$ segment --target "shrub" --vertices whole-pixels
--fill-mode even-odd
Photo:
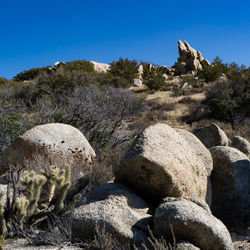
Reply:
[[[68,62],[60,67],[64,68],[64,71],[75,71],[92,72],[92,74],[95,70],[94,71],[94,66],[91,62],[84,60],[78,60],[74,61]]]
[[[211,65],[205,65],[202,70],[198,72],[198,76],[201,78],[202,78],[207,82],[211,82],[217,80],[221,75],[222,74],[227,72],[227,65],[223,64],[221,59],[218,57],[216,57]]]
[[[39,74],[47,71],[49,67],[43,67],[41,68],[33,68],[22,72],[13,77],[13,80],[20,81],[31,80],[38,76]]]
[[[237,121],[243,120],[246,117],[250,117],[250,68],[248,69],[240,68],[235,66],[235,64],[231,64],[227,70],[227,76],[228,80],[226,82],[222,82],[218,81],[210,87],[206,94],[207,96],[206,102],[210,109],[210,111],[214,118],[234,124]]]
[[[162,71],[162,67],[152,66],[150,65],[152,64],[144,64],[143,67],[143,82],[149,89],[154,90],[158,90],[166,84],[166,80],[163,75]]]
[[[134,82],[132,81],[138,77],[138,64],[136,60],[132,60],[119,58],[119,60],[118,61],[114,61],[110,64],[110,68],[109,72],[114,76],[116,76],[127,80],[131,84]]]
[[[117,88],[126,88],[130,87],[131,84],[130,84],[129,80],[122,78],[119,76],[115,76],[109,72],[107,73],[100,73],[97,78],[98,78],[98,83],[99,81],[100,85],[108,85]]]

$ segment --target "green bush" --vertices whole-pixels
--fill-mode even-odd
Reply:
[[[62,67],[63,67],[65,71],[77,71],[90,72],[94,72],[94,66],[91,62],[84,60],[77,60],[75,61],[67,62],[67,63],[61,66]]]
[[[98,74],[97,78],[100,85],[108,85],[117,88],[126,88],[130,87],[131,84],[130,84],[129,80],[123,78],[119,76],[115,76],[109,72],[105,73],[102,73]]]
[[[151,64],[144,63],[143,66],[143,77],[142,75],[143,80],[143,84],[145,84],[149,89],[154,90],[158,90],[166,84],[166,80],[163,75],[163,71],[162,67],[152,66],[151,65]]]
[[[110,64],[110,68],[109,73],[113,75],[114,76],[119,77],[128,81],[129,81],[130,84],[132,84],[134,79],[136,79],[138,76],[138,64],[136,60],[132,60],[119,58],[119,60],[118,61],[114,61]]]
[[[13,80],[20,81],[31,80],[37,77],[40,73],[45,72],[47,71],[49,67],[44,67],[40,68],[33,68],[22,72],[13,77]]]
[[[211,65],[205,65],[202,70],[198,72],[198,76],[203,79],[207,82],[212,82],[216,80],[223,74],[227,73],[227,65],[223,64],[221,59],[218,57],[216,57]]]
[[[234,63],[227,66],[227,72],[226,74],[227,78],[227,82],[222,82],[218,81],[210,87],[206,93],[207,97],[206,101],[214,118],[224,121],[234,123],[250,116],[250,68],[245,70],[245,67],[239,67]]]

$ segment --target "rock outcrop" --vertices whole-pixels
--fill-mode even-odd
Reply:
[[[178,43],[178,48],[179,54],[178,63],[183,65],[183,72],[180,72],[184,74],[188,72],[193,72],[191,71],[197,72],[198,70],[202,70],[202,69],[205,65],[209,65],[211,64],[207,61],[209,60],[204,59],[200,52],[193,49],[185,40],[183,44],[183,42],[179,40]]]
[[[234,136],[232,139],[232,141],[231,146],[235,148],[236,148],[242,152],[247,156],[248,156],[249,159],[250,157],[250,142],[247,140],[239,136]]]
[[[234,250],[233,245],[230,234],[224,224],[219,220],[214,217],[209,210],[204,208],[189,200],[184,198],[165,198],[160,205],[156,210],[154,218],[154,227],[156,234],[165,236],[171,239],[172,235],[171,226],[174,233],[176,240],[186,240],[190,242],[196,246],[202,249],[211,250],[219,250],[223,249]]]
[[[247,156],[238,150],[231,147],[218,146],[210,149],[213,159],[214,168],[212,172],[211,178],[213,194],[212,199],[212,211],[215,216],[221,220],[222,220],[225,225],[230,227],[235,226],[239,226],[243,225],[250,226],[250,216],[249,212],[250,204],[249,183],[250,177],[250,161]]]
[[[2,158],[0,165],[1,174],[3,174],[7,169],[8,164],[12,164],[15,165],[23,163],[24,159],[29,159],[35,154],[47,155],[48,153],[51,155],[57,155],[61,157],[77,158],[81,158],[86,161],[91,162],[93,157],[95,157],[95,153],[91,146],[87,140],[81,132],[77,129],[71,126],[66,124],[56,123],[46,124],[37,126],[28,131],[23,135],[17,138],[9,148],[3,153]]]
[[[109,70],[110,66],[109,64],[94,62],[96,61],[90,61],[94,66],[94,70],[99,73],[105,73]]]
[[[147,201],[158,202],[160,198],[163,198],[167,196],[174,197],[191,196],[205,199],[207,192],[207,181],[208,173],[207,168],[210,172],[211,166],[205,166],[205,157],[199,155],[196,151],[182,135],[167,125],[158,123],[145,129],[143,133],[141,133],[133,144],[128,152],[125,156],[116,172],[115,182],[122,183],[141,193]]]
[[[96,227],[105,227],[106,232],[112,234],[117,241],[122,242],[133,242],[133,241],[141,243],[147,241],[147,236],[146,232],[148,231],[147,226],[151,223],[152,225],[152,217],[149,213],[150,209],[149,205],[135,194],[129,189],[122,185],[114,183],[107,183],[87,193],[86,200],[83,204],[76,208],[75,213],[73,216],[72,230],[75,236],[81,239],[93,239],[95,233]]]
[[[213,124],[200,128],[196,128],[193,133],[195,133],[193,134],[199,138],[199,139],[208,149],[215,146],[228,146],[230,142],[230,140],[222,129],[220,129],[218,125],[213,123]]]

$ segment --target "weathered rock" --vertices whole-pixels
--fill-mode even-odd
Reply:
[[[201,249],[195,246],[191,243],[187,241],[180,241],[176,243],[175,250],[199,250]]]
[[[138,78],[141,80],[143,80],[143,76],[142,78],[143,74],[143,65],[141,64],[138,68]]]
[[[206,201],[209,206],[211,206],[212,200],[212,192],[210,176],[213,168],[213,162],[212,157],[209,151],[204,145],[196,136],[189,132],[185,130],[181,129],[175,129],[177,133],[179,133],[189,144],[195,151],[198,156],[202,161],[204,165],[206,168],[208,177],[207,178],[207,190]]]
[[[203,209],[203,207],[198,205],[187,199],[183,198],[165,198],[160,205],[156,210],[154,218],[154,228],[157,235],[162,235],[166,237],[171,238],[172,237],[171,228],[172,227],[176,240],[185,240],[189,241],[196,246],[202,249],[210,250],[233,249],[233,245],[230,234],[224,224],[219,220],[212,215],[210,211]]]
[[[110,69],[110,65],[109,64],[94,62],[96,61],[90,61],[94,66],[94,70],[99,73],[105,73]]]
[[[107,183],[87,193],[86,198],[86,202],[76,208],[76,212],[73,217],[72,230],[75,236],[81,239],[93,238],[96,227],[104,227],[107,232],[112,234],[118,241],[132,242],[133,240],[136,242],[146,242],[147,240],[146,234],[148,225],[152,222],[152,217],[149,213],[150,209],[149,205],[135,194],[129,189],[122,185],[114,183]]]
[[[250,161],[247,156],[238,150],[231,147],[218,146],[210,149],[213,159],[214,168],[211,175],[212,188],[213,192],[212,201],[212,210],[213,214],[224,222],[226,226],[232,227],[233,226],[247,225],[248,227],[250,224],[250,216],[249,212],[250,204],[249,186],[250,174]]]
[[[28,131],[23,135],[17,138],[13,144],[3,153],[2,160],[0,163],[1,174],[5,172],[9,163],[15,165],[20,164],[26,159],[31,158],[35,154],[47,155],[48,152],[51,155],[57,155],[61,157],[76,158],[82,158],[87,161],[91,162],[92,158],[95,157],[95,153],[87,140],[81,132],[77,129],[71,126],[66,124],[56,123],[48,123],[50,124],[40,125],[35,127]]]
[[[182,73],[186,73],[190,71],[198,72],[196,71],[201,70],[202,70],[203,66],[208,65],[210,65],[211,64],[207,61],[209,60],[204,59],[199,51],[197,51],[190,46],[185,40],[183,44],[179,39],[178,44],[178,48],[179,54],[178,63],[183,65],[184,72],[180,72]]]
[[[142,86],[142,80],[138,79],[134,79],[134,86],[138,87]]]
[[[236,148],[242,152],[247,156],[250,158],[250,142],[247,140],[239,136],[234,136],[232,140],[232,142],[231,146],[235,148]]]
[[[205,166],[207,171],[207,175],[210,176],[213,168],[213,162],[211,154],[209,151],[199,139],[193,134],[185,130],[181,129],[175,129],[175,131],[181,135],[189,144],[195,151],[198,156],[202,161]]]
[[[230,142],[230,141],[223,130],[220,129],[218,125],[214,124],[213,124],[200,128],[196,128],[193,133],[197,136],[200,140],[208,149],[215,146],[228,146]]]
[[[207,191],[207,170],[202,158],[197,154],[195,149],[187,142],[184,136],[183,136],[167,125],[160,123],[149,127],[142,132],[133,144],[128,152],[125,156],[116,172],[115,182],[123,183],[140,193],[144,198],[151,202],[158,202],[160,198],[168,196],[176,197],[189,196],[197,197],[205,199]]]

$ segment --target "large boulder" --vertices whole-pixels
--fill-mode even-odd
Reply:
[[[104,227],[107,233],[112,234],[115,239],[119,242],[134,242],[141,243],[147,241],[147,228],[150,223],[152,224],[152,217],[150,213],[150,208],[148,204],[129,189],[122,185],[114,183],[107,183],[87,193],[86,197],[86,201],[81,204],[77,207],[73,216],[72,229],[73,234],[80,239],[93,239],[97,227]]]
[[[154,229],[156,234],[160,236],[164,236],[171,239],[172,237],[172,229],[176,240],[185,240],[189,241],[196,246],[202,249],[211,250],[218,250],[225,249],[229,250],[234,249],[230,234],[224,224],[219,220],[213,216],[208,208],[204,209],[204,207],[187,199],[183,198],[165,198],[160,205],[156,210],[154,218]]]
[[[56,123],[50,123],[48,124],[40,125],[33,128],[29,130],[24,134],[16,139],[12,145],[3,153],[2,158],[0,162],[0,172],[1,174],[5,172],[7,168],[8,164],[16,165],[23,163],[25,159],[29,159],[35,154],[48,155],[46,154],[55,155],[59,155],[60,157],[64,157],[82,159],[86,161],[91,162],[92,158],[95,157],[95,153],[87,140],[81,132],[77,129],[71,126],[66,124]]]
[[[145,129],[137,138],[125,156],[116,172],[115,181],[126,185],[137,191],[147,200],[153,203],[155,202],[159,202],[159,199],[167,196],[176,197],[188,196],[199,197],[205,199],[207,192],[207,178],[208,174],[203,157],[199,156],[196,151],[183,136],[168,125],[159,123]]]
[[[184,74],[188,72],[193,71],[197,72],[198,70],[202,70],[205,65],[209,65],[211,64],[207,61],[209,60],[204,59],[200,52],[193,49],[185,40],[183,44],[183,42],[179,40],[178,43],[178,48],[179,54],[178,63],[183,65],[184,72],[180,72],[183,73],[185,73]]]
[[[211,206],[212,200],[212,194],[211,181],[210,177],[213,167],[213,162],[212,157],[209,151],[204,145],[196,136],[189,132],[185,130],[181,129],[175,129],[177,133],[179,133],[189,144],[195,151],[198,156],[202,161],[206,168],[208,177],[207,178],[207,190],[206,201],[209,206]]]
[[[228,227],[245,225],[248,226],[250,225],[250,216],[249,212],[250,204],[249,184],[250,176],[250,161],[247,156],[235,148],[222,146],[218,146],[210,149],[213,158],[214,168],[211,175],[212,188],[213,192],[212,201],[212,210],[213,214],[224,222]]]
[[[193,133],[197,136],[200,140],[208,149],[215,146],[228,146],[230,142],[230,141],[224,131],[220,129],[218,125],[213,123],[213,124],[200,128],[196,128]]]
[[[247,140],[239,136],[234,136],[232,139],[232,141],[231,146],[235,148],[236,148],[242,152],[247,156],[250,158],[250,142]]]

